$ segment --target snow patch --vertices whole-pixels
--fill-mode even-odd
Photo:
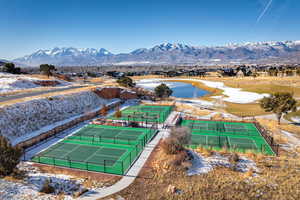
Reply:
[[[16,200],[23,199],[30,200],[28,199],[45,200],[43,199],[53,200],[58,199],[58,194],[62,194],[65,195],[63,199],[68,200],[74,199],[73,195],[79,191],[83,191],[84,189],[82,185],[85,179],[80,179],[67,175],[57,174],[43,173],[37,168],[33,166],[29,163],[21,162],[18,166],[18,168],[26,173],[26,178],[21,182],[13,182],[0,179],[0,199],[5,199]],[[49,185],[54,188],[54,193],[50,194],[44,194],[40,192],[43,186],[46,181],[49,181]]]
[[[6,73],[0,73],[0,94],[19,90],[35,88],[39,87],[43,87],[42,86],[35,83],[37,81],[42,81],[41,79],[33,78],[27,76],[21,75],[17,75]],[[61,84],[59,85],[62,86],[70,85],[70,83],[63,81],[59,80],[55,80],[57,81]]]
[[[191,160],[192,165],[187,171],[188,176],[203,174],[207,173],[213,170],[213,168],[220,167],[232,168],[236,171],[241,172],[246,172],[250,170],[252,170],[255,172],[259,172],[259,170],[256,165],[255,162],[243,156],[240,156],[240,159],[234,164],[233,164],[229,161],[229,157],[223,156],[217,153],[216,152],[213,156],[207,157],[205,157],[193,151],[189,150],[189,153],[192,157],[192,162]]]

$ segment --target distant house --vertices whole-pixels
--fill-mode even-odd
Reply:
[[[115,77],[116,78],[120,78],[125,76],[125,73],[123,72],[112,71],[108,71],[106,74],[109,76]]]
[[[234,69],[230,68],[226,68],[224,69],[219,70],[216,72],[220,75],[219,76],[223,77],[230,76],[236,76],[236,71]]]
[[[240,70],[236,73],[236,77],[242,78],[240,77],[245,77],[245,75],[243,71],[241,70]]]

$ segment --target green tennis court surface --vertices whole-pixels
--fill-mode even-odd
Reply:
[[[90,124],[81,129],[73,135],[67,138],[70,139],[75,140],[79,140],[95,142],[110,143],[117,144],[136,145],[140,144],[139,145],[144,147],[147,142],[152,138],[156,131],[156,130],[152,129],[140,128],[124,127],[114,126],[102,125],[98,125]]]
[[[192,132],[191,147],[204,146],[202,147],[218,149],[225,148],[236,151],[243,152],[250,151],[258,153],[262,153],[270,155],[275,155],[272,149],[262,136],[259,131],[253,123],[224,122],[222,121],[212,121],[190,120],[182,120],[182,126],[186,126],[190,128]]]
[[[173,106],[160,106],[142,105],[138,105],[136,106],[132,106],[125,109],[121,111],[122,115],[122,116],[118,118],[114,117],[110,117],[109,119],[115,119],[131,121],[143,122],[147,122],[162,123],[165,121],[171,112],[173,108]]]
[[[122,175],[127,171],[133,162],[143,149],[140,145],[123,145],[107,144],[98,142],[82,141],[72,140],[66,139],[40,153],[33,158],[32,161],[40,163],[58,166],[81,169],[84,170],[102,172],[115,174]]]
[[[157,130],[142,128],[112,126],[89,124],[57,144],[41,152],[32,159],[32,161],[45,164],[74,168],[85,170],[109,173],[121,175],[125,174],[135,160],[142,151],[145,146],[154,135]]]

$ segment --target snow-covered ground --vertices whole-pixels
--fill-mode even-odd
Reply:
[[[287,138],[289,143],[287,144],[289,145],[291,149],[298,148],[300,147],[300,139],[295,136],[294,134],[287,131],[281,130],[281,133]]]
[[[55,200],[59,198],[58,194],[61,194],[62,199],[68,200],[74,199],[73,195],[77,192],[80,192],[84,190],[83,183],[85,179],[80,179],[67,175],[57,174],[43,173],[37,168],[28,163],[21,162],[18,166],[18,168],[26,173],[25,179],[19,182],[15,182],[9,181],[2,179],[0,179],[0,199],[7,200],[33,200],[31,199],[40,200]],[[43,186],[46,181],[48,181],[50,186],[54,187],[54,194],[45,194],[40,192]]]
[[[2,107],[0,107],[1,114],[0,117],[0,133],[9,139],[14,144],[40,134],[42,130],[47,130],[54,126],[64,122],[64,120],[69,120],[83,114],[91,112],[105,104],[108,104],[116,100],[106,100],[101,98],[91,91],[85,91],[74,94],[55,96],[51,98],[37,99]]]
[[[226,86],[223,82],[212,81],[193,79],[180,79],[176,78],[178,79],[143,79],[137,82],[137,86],[139,86],[148,89],[152,89],[159,85],[162,82],[166,83],[170,88],[175,87],[174,83],[169,83],[165,81],[170,80],[180,80],[184,81],[186,80],[198,82],[202,83],[209,87],[218,89],[223,90],[223,95],[227,97],[223,98],[223,101],[227,101],[228,102],[244,104],[254,102],[266,96],[268,96],[268,94],[258,94],[258,93],[242,91],[242,89],[238,88],[234,88]],[[218,96],[214,97],[214,98],[219,99],[223,97]]]
[[[228,96],[222,99],[225,101],[235,103],[239,103],[244,104],[253,102],[263,98],[264,97],[269,95],[267,94],[258,94],[258,93],[242,91],[240,88],[234,88],[226,86],[225,85],[223,82],[218,82],[203,80],[196,80],[204,84],[209,87],[223,90],[223,95]]]
[[[41,81],[40,79],[36,78],[32,78],[28,76],[22,75],[17,75],[6,73],[1,73],[0,71],[0,94],[19,90],[34,88],[40,87],[42,86],[35,83],[37,81]],[[65,81],[57,80],[60,83],[59,86],[66,86],[71,84]]]
[[[259,170],[256,166],[255,162],[245,157],[241,156],[239,160],[234,164],[230,163],[229,158],[221,155],[217,153],[212,156],[208,157],[201,156],[201,155],[195,152],[190,150],[189,152],[192,156],[193,157],[192,162],[192,166],[188,169],[187,173],[189,176],[202,174],[207,173],[213,170],[213,168],[217,167],[221,167],[234,168],[236,172],[237,171],[242,172],[246,172],[250,170],[252,170],[255,172],[259,172]]]
[[[216,104],[215,103],[204,100],[196,99],[190,99],[186,100],[178,100],[178,102],[182,103],[187,104],[198,107],[203,107],[210,108],[214,106],[216,106]]]
[[[291,118],[293,122],[298,123],[300,123],[300,117],[293,117]],[[297,107],[297,109],[298,109],[298,108]]]

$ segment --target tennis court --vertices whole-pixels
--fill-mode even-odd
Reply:
[[[32,161],[40,163],[79,169],[91,171],[102,172],[116,174],[121,175],[125,174],[140,153],[143,149],[143,147],[136,145],[125,145],[107,144],[99,142],[81,141],[65,139],[57,144],[40,153],[33,158]]]
[[[125,127],[115,126],[101,125],[89,124],[68,138],[68,139],[75,140],[108,143],[118,144],[133,145],[139,145],[143,147],[147,144],[147,143],[153,136],[156,132],[157,131],[153,129],[139,128]]]
[[[225,148],[236,151],[243,152],[249,151],[271,155],[275,155],[272,149],[260,133],[259,131],[253,123],[226,122],[220,121],[212,121],[190,120],[182,120],[182,126],[186,126],[190,128],[192,133],[191,146],[192,147],[202,146],[207,148],[211,148],[218,149]]]
[[[171,112],[173,108],[173,106],[146,105],[138,105],[136,106],[132,106],[125,109],[121,111],[122,115],[122,116],[118,118],[114,117],[110,117],[109,119],[114,119],[131,121],[155,123],[163,123],[167,118]]]

